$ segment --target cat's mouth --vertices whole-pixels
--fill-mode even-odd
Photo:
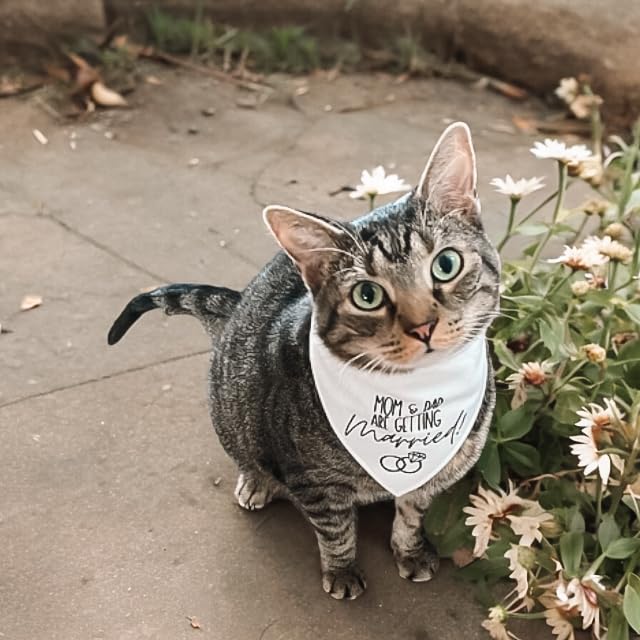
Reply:
[[[420,326],[408,333],[413,338],[423,343],[426,348],[426,353],[430,353],[434,351],[431,345],[431,341],[439,321],[438,317],[435,320]]]

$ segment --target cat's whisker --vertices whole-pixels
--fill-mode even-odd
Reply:
[[[344,363],[343,364],[340,369],[338,375],[340,378],[345,373],[346,368],[355,362],[362,357],[370,355],[368,351],[365,351],[358,354]]]
[[[347,227],[343,225],[342,229],[351,239],[355,245],[361,252],[366,253],[366,249],[364,245],[360,239]]]

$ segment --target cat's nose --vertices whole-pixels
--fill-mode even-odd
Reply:
[[[436,326],[438,322],[438,319],[436,319],[416,327],[407,332],[410,336],[428,345],[430,341]]]

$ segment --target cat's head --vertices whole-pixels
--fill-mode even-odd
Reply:
[[[354,366],[389,371],[406,370],[427,362],[430,353],[456,349],[484,331],[498,311],[500,259],[483,230],[476,190],[476,163],[468,125],[456,122],[445,130],[432,153],[415,190],[401,199],[351,223],[345,223],[279,206],[268,206],[264,212],[265,221],[282,247],[297,266],[314,299],[316,323],[320,337],[335,355]]]

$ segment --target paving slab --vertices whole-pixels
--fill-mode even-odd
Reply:
[[[237,473],[217,441],[202,401],[208,358],[198,356],[168,364],[158,365],[0,409],[0,424],[12,426],[3,440],[0,473],[4,495],[0,512],[0,534],[3,552],[0,558],[0,637],[16,640],[88,640],[230,638],[265,640],[299,640],[306,637],[346,640],[357,635],[373,640],[400,638],[420,640],[460,637],[481,638],[482,612],[468,599],[461,608],[460,598],[469,589],[456,581],[447,562],[432,583],[414,584],[399,578],[388,546],[392,512],[389,504],[363,510],[360,525],[360,556],[370,584],[365,596],[354,602],[336,602],[321,591],[318,549],[311,528],[290,504],[276,503],[259,512],[247,513],[232,498]],[[196,618],[202,629],[192,629],[188,617]],[[455,635],[444,635],[454,627]]]

